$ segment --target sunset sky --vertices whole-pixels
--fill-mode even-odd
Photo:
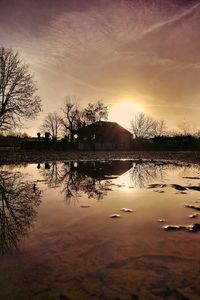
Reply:
[[[36,121],[30,123],[25,131],[32,135],[36,134],[44,116],[49,112],[55,111],[59,112],[66,96],[74,95],[78,97],[82,106],[101,98],[109,108],[111,120],[114,120],[127,127],[134,113],[141,110],[153,117],[166,120],[168,126],[176,128],[183,121],[189,122],[195,127],[200,127],[200,1],[184,0],[63,0],[0,0],[1,17],[0,22],[0,45],[17,49],[21,57],[29,64],[39,88],[39,93],[43,101],[43,111]]]

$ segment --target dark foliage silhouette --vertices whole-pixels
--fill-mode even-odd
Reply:
[[[40,130],[43,134],[44,136],[47,131],[50,135],[53,141],[56,141],[61,133],[61,117],[56,113],[49,113],[44,119],[42,125],[40,126]]]
[[[83,110],[83,114],[85,122],[87,125],[90,124],[103,120],[103,119],[106,120],[108,119],[108,110],[107,106],[105,106],[102,100],[98,100],[97,102],[93,103],[89,103],[87,107]]]
[[[11,49],[7,49],[1,46],[0,51],[0,130],[8,130],[17,127],[21,125],[23,119],[27,120],[35,118],[41,110],[41,100],[37,93],[37,88],[33,79],[32,75],[30,75],[28,68],[19,57],[17,52],[15,52]]]
[[[74,137],[78,129],[84,125],[84,122],[82,116],[82,112],[78,105],[78,99],[75,97],[71,97],[67,96],[65,102],[63,109],[62,107],[63,116],[61,119],[62,127],[63,125],[65,136],[66,134],[69,138],[70,143],[73,144],[74,140]]]

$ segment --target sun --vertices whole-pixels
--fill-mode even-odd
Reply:
[[[132,119],[133,119],[135,114],[142,111],[142,109],[135,101],[131,100],[123,100],[125,101],[121,101],[114,105],[110,110],[109,116],[109,120],[115,122],[119,123],[119,124],[128,129],[130,128],[130,124]]]

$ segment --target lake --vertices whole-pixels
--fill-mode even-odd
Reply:
[[[77,300],[81,299],[136,300],[196,300],[200,298],[200,166],[194,165],[152,160],[127,160],[97,161],[72,161],[9,165],[0,167],[0,274],[0,299],[7,300],[44,299]]]

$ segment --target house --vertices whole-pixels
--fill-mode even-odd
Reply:
[[[80,129],[77,133],[77,141],[79,150],[129,150],[132,146],[132,142],[133,138],[131,133],[126,129],[119,125],[118,123],[114,122],[103,121],[99,121],[84,127]]]

